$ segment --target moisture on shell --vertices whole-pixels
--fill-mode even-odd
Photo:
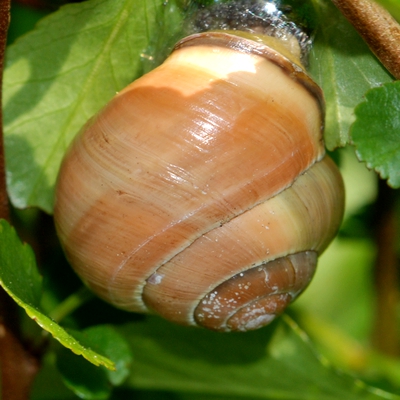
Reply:
[[[239,0],[226,3],[219,3],[209,6],[201,8],[195,12],[191,19],[190,27],[189,28],[191,32],[201,32],[217,30],[236,30],[262,34],[283,39],[294,36],[297,40],[301,49],[301,59],[305,64],[311,47],[312,41],[306,30],[305,26],[298,23],[293,22],[293,14],[290,6],[280,5],[278,1],[252,0]]]

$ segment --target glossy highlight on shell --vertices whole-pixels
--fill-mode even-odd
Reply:
[[[70,148],[62,165],[56,190],[55,223],[62,245],[71,264],[82,279],[96,294],[120,308],[138,312],[153,312],[183,325],[201,326],[218,331],[242,331],[256,329],[267,324],[304,290],[314,274],[318,256],[327,246],[337,232],[343,213],[343,184],[336,166],[325,154],[322,138],[324,105],[321,91],[305,72],[297,58],[290,59],[268,45],[224,32],[208,32],[191,35],[179,42],[170,56],[162,65],[134,82],[122,91],[97,115],[87,123]]]

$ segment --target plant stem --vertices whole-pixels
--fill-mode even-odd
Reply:
[[[375,231],[375,240],[377,247],[377,255],[375,263],[375,279],[376,305],[375,318],[372,341],[375,348],[384,353],[391,356],[400,356],[400,348],[399,333],[397,319],[397,308],[399,303],[400,297],[398,286],[399,277],[397,267],[397,256],[396,252],[397,246],[396,202],[396,191],[390,188],[385,181],[380,180],[374,225]]]
[[[5,162],[3,132],[3,126],[2,109],[0,112],[0,217],[9,221],[10,217],[8,199],[6,188]],[[0,93],[2,93],[2,75],[4,63],[4,56],[10,16],[10,0],[0,0],[0,76]],[[2,103],[0,98],[0,110],[2,107]]]
[[[39,363],[35,356],[26,350],[21,341],[20,332],[14,328],[18,311],[16,305],[5,292],[1,288],[0,295],[0,352],[1,374],[1,398],[9,400],[28,400],[31,386],[39,368]]]
[[[52,311],[49,315],[55,322],[59,322],[78,308],[83,304],[95,296],[84,286],[76,292],[71,295],[67,298]]]
[[[400,26],[387,10],[372,0],[332,0],[332,1],[363,38],[373,52],[387,69],[396,79],[400,79]]]
[[[25,400],[29,399],[30,389],[39,367],[39,362],[37,358],[26,349],[23,343],[19,329],[18,312],[18,307],[2,288],[0,288],[0,355],[1,377],[1,398],[9,400]],[[10,17],[10,0],[0,0],[0,217],[9,221],[10,217],[8,198],[6,188],[5,162],[3,132],[3,121],[1,97],[2,92],[4,57],[8,29]]]

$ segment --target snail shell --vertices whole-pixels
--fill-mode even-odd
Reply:
[[[69,261],[86,284],[102,298],[123,309],[141,312],[154,312],[180,324],[202,326],[218,331],[251,330],[267,324],[304,290],[313,276],[318,257],[335,235],[343,214],[343,184],[335,164],[325,155],[322,137],[323,121],[323,101],[320,89],[308,76],[298,62],[291,60],[265,44],[222,32],[194,34],[182,40],[163,64],[134,82],[115,96],[101,112],[88,122],[71,146],[62,165],[56,190],[55,217],[56,228]]]

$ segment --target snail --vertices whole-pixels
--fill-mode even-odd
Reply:
[[[192,34],[179,41],[163,64],[135,81],[120,92],[94,117],[88,122],[74,140],[63,161],[57,181],[54,216],[57,232],[68,260],[86,285],[103,299],[122,309],[138,312],[155,313],[179,324],[203,327],[218,331],[244,331],[257,329],[271,322],[306,288],[313,276],[319,256],[336,234],[342,219],[344,204],[343,182],[336,165],[325,153],[323,140],[324,102],[321,90],[307,74],[301,62],[301,47],[294,35],[268,37],[238,30],[213,30]]]

